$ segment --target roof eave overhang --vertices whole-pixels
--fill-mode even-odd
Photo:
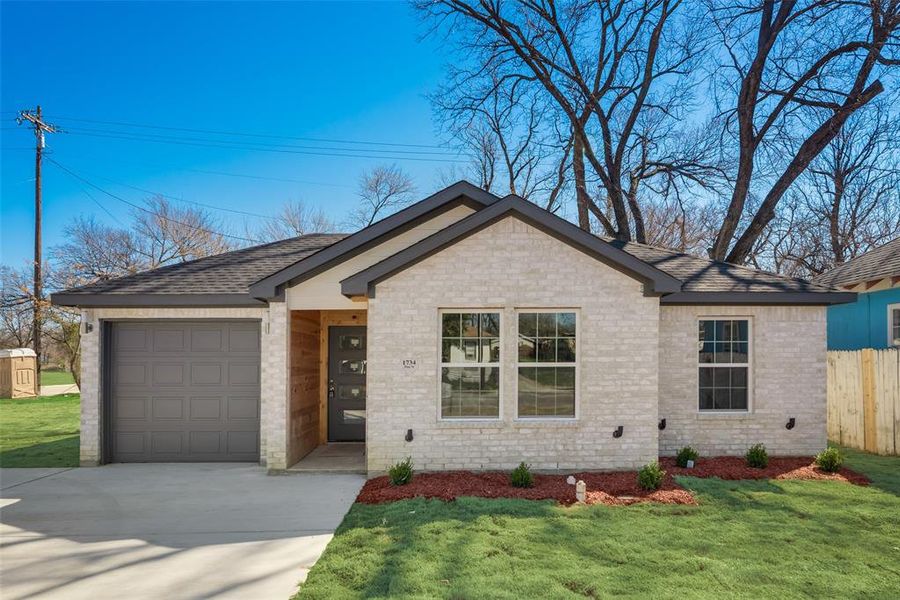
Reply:
[[[106,307],[222,307],[263,307],[267,305],[266,301],[260,300],[245,294],[99,294],[73,293],[56,293],[51,295],[51,304],[59,306],[93,308]]]
[[[831,305],[855,302],[858,294],[851,292],[786,292],[774,291],[772,292],[682,292],[665,295],[660,300],[661,304],[670,305]]]
[[[500,198],[465,181],[461,181],[376,223],[357,232],[252,284],[249,289],[251,297],[262,299],[274,298],[283,292],[285,286],[292,285],[316,275],[375,246],[392,237],[410,229],[431,218],[437,213],[462,204],[470,206],[477,210],[496,203]]]
[[[377,263],[341,281],[341,293],[348,297],[368,296],[374,297],[376,284],[380,282],[506,217],[515,216],[548,234],[584,252],[645,283],[647,293],[660,294],[679,292],[682,284],[679,280],[623,251],[618,249],[599,238],[517,196],[508,196],[502,200],[471,215]]]

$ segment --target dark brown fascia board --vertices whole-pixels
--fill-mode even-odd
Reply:
[[[436,210],[465,203],[477,210],[498,202],[500,198],[466,181],[460,181],[431,196],[408,207],[293,264],[250,285],[250,297],[268,299],[276,296],[281,288],[289,284],[295,284],[324,271],[343,261],[353,257],[380,243],[388,236],[392,237],[410,229],[430,218]]]
[[[857,294],[850,292],[779,292],[682,292],[665,295],[660,299],[661,304],[670,305],[827,305],[851,303],[856,300]]]
[[[517,196],[511,195],[471,215],[379,262],[341,281],[341,293],[349,297],[363,295],[374,297],[374,288],[376,284],[463,239],[510,215],[514,215],[552,236],[642,281],[648,282],[652,293],[667,293],[681,291],[681,281],[615,247],[569,222]]]
[[[267,303],[245,294],[132,294],[118,293],[114,294],[64,293],[53,293],[51,297],[51,304],[59,306],[86,307],[183,307],[190,306],[213,307],[266,307]]]

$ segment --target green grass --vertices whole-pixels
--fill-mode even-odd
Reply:
[[[76,394],[20,399],[0,399],[0,467],[77,467],[79,460],[80,396]]]
[[[848,466],[868,474],[874,481],[870,488],[835,482],[795,481],[759,481],[731,482],[714,479],[681,478],[681,482],[699,497],[700,506],[637,505],[629,507],[598,506],[562,508],[546,502],[464,498],[452,503],[417,499],[376,506],[354,504],[299,593],[297,598],[595,598],[615,596],[638,598],[900,598],[900,458],[878,457],[847,450]]]
[[[75,383],[73,376],[69,371],[63,370],[54,370],[42,369],[40,378],[42,386],[73,384]]]

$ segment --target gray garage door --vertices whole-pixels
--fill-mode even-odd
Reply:
[[[144,322],[119,322],[111,324],[108,359],[109,369],[109,449],[112,462],[172,462],[257,461],[259,456],[260,340],[258,321],[148,321]]]

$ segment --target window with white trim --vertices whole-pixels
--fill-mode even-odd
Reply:
[[[712,319],[699,321],[698,359],[699,363],[699,411],[747,411],[749,398],[748,386],[750,357],[749,319]]]
[[[890,304],[888,307],[888,346],[900,347],[900,304]]]
[[[569,311],[519,311],[518,316],[517,391],[518,418],[575,418],[577,368],[576,355],[577,313]]]
[[[499,418],[500,380],[500,313],[496,311],[441,311],[441,418]]]

